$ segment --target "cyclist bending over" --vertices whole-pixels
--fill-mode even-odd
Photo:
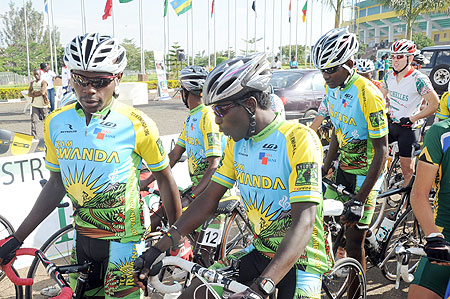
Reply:
[[[231,59],[217,66],[208,76],[203,90],[206,104],[213,105],[216,122],[223,133],[229,136],[223,159],[208,186],[187,209],[165,237],[143,254],[134,265],[138,273],[136,278],[144,279],[148,273],[148,269],[167,248],[203,223],[216,209],[223,194],[237,182],[241,193],[241,198],[256,236],[253,244],[213,267],[220,267],[234,259],[240,259],[239,281],[250,286],[244,293],[236,294],[230,298],[264,298],[273,293],[277,286],[279,298],[320,298],[322,274],[328,271],[330,267],[327,244],[324,236],[321,188],[321,172],[322,148],[316,134],[305,126],[283,120],[269,108],[269,95],[270,67],[264,53],[258,53],[253,55]],[[196,287],[194,282],[179,298],[192,298]],[[196,294],[205,292],[205,288],[200,288]]]
[[[428,77],[411,66],[416,49],[416,45],[410,40],[403,39],[393,43],[390,48],[392,60],[392,66],[393,70],[388,72],[384,79],[382,88],[381,89],[385,97],[389,98],[389,143],[396,141],[398,142],[400,161],[402,172],[404,176],[404,187],[408,184],[414,172],[415,159],[413,157],[415,146],[419,140],[421,131],[417,129],[424,124],[424,119],[436,112],[439,104],[438,96],[434,90]],[[427,103],[423,110],[420,110],[423,98]]]
[[[324,198],[337,198],[345,201],[345,210],[340,220],[348,227],[346,231],[346,250],[348,255],[359,261],[365,270],[366,266],[364,247],[364,242],[367,230],[373,216],[377,194],[382,182],[382,171],[385,164],[387,153],[387,121],[384,102],[380,91],[369,81],[357,74],[353,67],[353,57],[357,52],[359,46],[355,35],[348,32],[347,28],[338,28],[330,31],[320,38],[313,49],[313,61],[315,66],[320,69],[327,85],[326,89],[329,114],[334,127],[328,152],[323,169],[323,173],[327,173],[339,149],[338,169],[333,173],[333,180],[338,184],[344,185],[347,189],[356,193],[355,198],[339,197],[335,191],[327,188]],[[350,290],[349,298],[353,297],[357,283]]]
[[[58,205],[66,193],[71,198],[74,209],[75,240],[71,261],[75,263],[89,261],[93,263],[93,270],[88,276],[89,286],[86,296],[104,296],[108,298],[141,298],[142,292],[133,282],[132,271],[128,271],[145,245],[140,239],[145,230],[141,203],[139,199],[139,170],[142,159],[146,160],[158,182],[170,224],[174,223],[181,213],[181,204],[177,187],[171,173],[168,159],[161,142],[158,130],[154,122],[140,111],[117,101],[119,83],[127,63],[126,52],[117,39],[94,32],[76,37],[65,47],[64,61],[71,71],[71,81],[78,102],[57,109],[45,119],[44,136],[46,148],[46,166],[50,171],[50,179],[42,190],[33,208],[14,235],[9,237],[0,248],[0,263],[5,263],[12,258],[25,239]],[[76,282],[76,274],[70,274],[71,286]]]

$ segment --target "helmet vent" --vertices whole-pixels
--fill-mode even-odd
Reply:
[[[92,46],[93,42],[91,39],[88,39],[86,45],[86,53],[91,53]],[[85,55],[84,60],[86,65],[87,63],[88,65],[89,57],[90,59],[91,55]]]

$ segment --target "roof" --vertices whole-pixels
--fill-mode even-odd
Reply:
[[[422,48],[422,52],[424,50],[448,50],[450,49],[450,45],[440,45],[436,46],[431,46]]]

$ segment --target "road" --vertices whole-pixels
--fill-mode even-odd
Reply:
[[[175,134],[181,132],[184,120],[188,114],[186,107],[179,98],[166,101],[151,101],[146,105],[136,107],[143,111],[155,121],[160,131],[160,135]],[[408,287],[406,283],[402,282],[399,290],[394,289],[394,284],[386,280],[382,275],[380,269],[372,268],[367,271],[368,281],[368,298],[379,299],[398,299],[407,297]],[[23,110],[25,103],[0,103],[0,128],[29,134],[30,132],[30,118],[28,113],[24,115]],[[6,294],[3,289],[0,289],[0,298],[12,298]]]

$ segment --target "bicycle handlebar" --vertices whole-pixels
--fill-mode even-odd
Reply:
[[[224,277],[223,275],[211,269],[204,268],[197,264],[183,259],[178,257],[171,256],[167,256],[160,262],[153,266],[150,272],[156,276],[149,276],[149,283],[158,291],[162,293],[173,293],[178,292],[182,290],[182,284],[167,285],[163,284],[159,279],[158,274],[162,267],[167,266],[175,266],[180,268],[192,274],[199,276],[203,278],[209,282],[219,284],[223,286],[228,290],[237,293],[245,291],[248,287],[240,283],[229,278]]]
[[[340,184],[339,185],[335,183],[331,180],[325,177],[323,177],[322,180],[323,182],[333,188],[338,193],[342,195],[345,195],[351,198],[352,198],[356,195],[355,194],[345,189],[345,186],[344,186]]]
[[[408,266],[409,260],[411,255],[426,256],[426,254],[423,248],[416,247],[406,248],[402,246],[397,246],[395,252],[397,259],[397,270],[396,283],[395,288],[398,289],[400,285],[400,278],[404,280],[404,281],[408,283],[412,282],[414,278],[413,274],[409,273]]]

